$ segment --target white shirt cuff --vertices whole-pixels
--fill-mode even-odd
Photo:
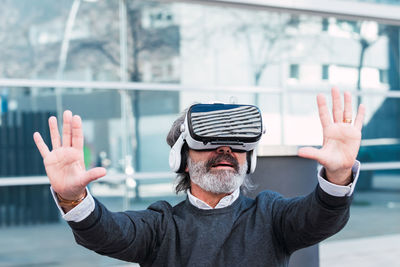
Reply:
[[[341,197],[346,196],[351,196],[353,193],[359,176],[360,168],[360,162],[356,160],[352,168],[353,180],[353,182],[346,186],[342,186],[331,183],[326,179],[322,177],[323,171],[323,167],[319,170],[318,175],[318,181],[321,188],[323,190],[327,193],[333,196]]]
[[[56,204],[63,218],[67,221],[79,222],[85,219],[86,218],[92,213],[95,208],[95,203],[93,198],[88,189],[86,187],[87,195],[84,200],[75,207],[68,212],[69,213],[64,213],[64,212],[58,203],[57,196],[51,186],[50,189]]]

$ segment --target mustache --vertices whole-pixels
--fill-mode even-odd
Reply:
[[[236,172],[240,171],[239,170],[239,164],[236,158],[229,154],[218,154],[218,155],[208,160],[205,165],[207,172],[212,168],[212,166],[216,165],[219,163],[224,161],[230,163]]]

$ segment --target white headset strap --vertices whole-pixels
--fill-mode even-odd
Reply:
[[[181,150],[185,142],[184,139],[185,134],[183,133],[181,133],[181,134],[178,138],[175,143],[171,148],[169,156],[169,164],[172,171],[177,172],[179,169],[181,162]]]
[[[180,152],[185,142],[185,137],[186,135],[183,131],[183,134],[182,132],[176,141],[172,148],[173,149]]]

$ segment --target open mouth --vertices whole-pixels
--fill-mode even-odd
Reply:
[[[239,165],[236,159],[232,156],[228,154],[221,154],[208,160],[206,164],[206,168],[208,171],[212,169],[215,170],[227,170],[232,171],[232,170],[237,172],[239,169]]]
[[[234,165],[231,163],[224,161],[223,162],[219,162],[215,164],[212,165],[213,168],[223,167],[227,167],[234,168]]]

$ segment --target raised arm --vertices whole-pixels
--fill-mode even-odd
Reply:
[[[52,147],[51,152],[38,132],[34,132],[34,141],[43,159],[47,175],[53,189],[62,199],[69,200],[78,200],[83,198],[86,194],[86,187],[90,182],[99,178],[106,174],[105,168],[98,167],[86,171],[84,163],[83,152],[83,147],[84,141],[82,129],[82,123],[81,118],[77,115],[73,116],[71,111],[66,110],[63,115],[63,127],[62,142],[59,131],[56,117],[49,117],[49,124]],[[72,208],[63,207],[66,213]]]
[[[361,139],[361,131],[365,112],[365,108],[362,104],[358,107],[358,111],[353,125],[352,120],[351,96],[349,92],[344,92],[344,110],[342,106],[340,93],[338,89],[333,88],[331,93],[333,109],[332,107],[333,121],[331,119],[325,98],[321,93],[317,97],[317,101],[320,119],[323,131],[323,145],[321,149],[317,149],[312,147],[306,147],[299,149],[298,154],[301,157],[317,160],[321,165],[325,167],[326,173],[326,177],[329,182],[339,185],[348,185],[351,181],[351,177],[352,167],[356,159],[360,145]]]
[[[351,202],[351,196],[337,196],[331,195],[318,186],[314,192],[305,197],[300,197],[292,199],[286,199],[280,198],[275,201],[272,209],[273,213],[275,231],[282,241],[289,253],[301,248],[315,244],[336,233],[343,228],[349,218],[349,209]],[[359,106],[357,115],[353,125],[352,120],[351,96],[348,92],[344,92],[344,109],[343,109],[339,89],[332,88],[332,118],[329,112],[325,98],[321,93],[317,97],[319,115],[323,131],[323,146],[319,149],[311,147],[305,147],[298,150],[299,156],[316,160],[325,168],[326,179],[331,183],[338,185],[349,185],[352,181],[352,168],[355,162],[361,142],[361,131],[365,110],[363,105]]]
[[[163,218],[163,214],[154,210],[121,212],[111,212],[95,199],[95,208],[87,217],[78,222],[68,221],[74,233],[77,242],[82,245],[101,254],[128,261],[142,261],[151,253],[160,228],[160,218]],[[83,138],[81,118],[77,115],[73,116],[70,110],[66,110],[63,115],[63,122],[62,141],[59,133],[56,117],[49,117],[49,123],[52,147],[51,152],[39,133],[34,133],[34,140],[44,160],[44,165],[52,187],[59,197],[68,200],[78,200],[86,195],[86,186],[92,181],[104,176],[107,170],[99,167],[88,170],[85,170],[83,154]],[[62,206],[65,212],[73,209]],[[165,210],[171,210],[170,206],[166,206]]]

